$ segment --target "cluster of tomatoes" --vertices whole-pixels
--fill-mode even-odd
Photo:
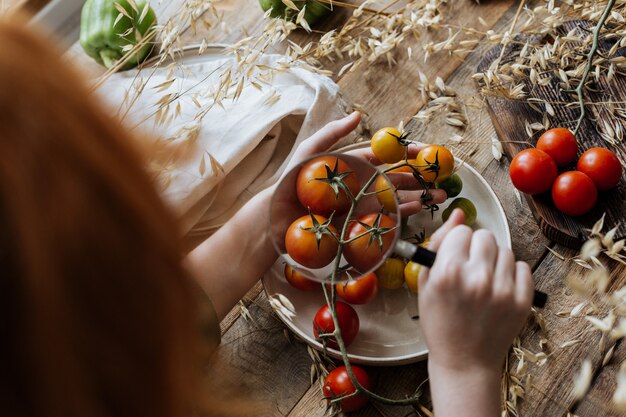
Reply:
[[[313,159],[302,166],[296,180],[296,192],[299,202],[310,213],[293,221],[285,235],[285,249],[296,265],[285,264],[284,276],[293,287],[303,291],[321,290],[323,284],[308,278],[299,268],[320,269],[336,261],[340,244],[341,252],[347,264],[340,267],[340,275],[333,289],[343,301],[335,301],[334,308],[342,341],[346,347],[354,341],[359,331],[360,323],[356,310],[350,304],[368,304],[378,295],[379,288],[398,289],[405,284],[415,294],[418,289],[419,264],[392,257],[381,263],[394,241],[398,209],[395,196],[395,188],[386,176],[379,175],[374,182],[374,191],[382,210],[373,212],[349,220],[343,244],[334,222],[349,211],[362,186],[351,167],[339,156],[325,155]],[[427,146],[418,153],[415,159],[408,159],[408,141],[405,134],[393,128],[383,128],[372,137],[371,149],[380,161],[389,165],[384,168],[387,173],[410,172],[424,189],[443,184],[450,195],[455,196],[461,191],[462,183],[454,172],[454,157],[447,148],[436,145]],[[355,389],[345,368],[341,365],[328,374],[323,389],[324,395],[329,398],[353,394]],[[337,341],[332,337],[335,327],[330,306],[322,305],[313,318],[313,332],[316,338],[323,339],[327,346],[337,348]],[[353,395],[341,400],[341,407],[345,412],[356,411],[368,402],[362,395]],[[357,366],[352,366],[352,371],[362,387],[370,390],[371,382],[365,371]],[[423,235],[417,243],[425,243]],[[380,263],[379,268],[371,272]]]
[[[572,216],[579,216],[591,211],[597,202],[598,191],[606,191],[616,186],[620,181],[622,174],[622,166],[616,155],[611,151],[605,148],[592,148],[584,152],[576,163],[576,170],[567,170],[559,174],[558,169],[572,166],[578,153],[578,146],[575,136],[566,128],[555,128],[547,131],[540,137],[535,148],[527,149],[520,152],[513,158],[510,168],[510,174],[513,184],[519,191],[533,195],[545,193],[551,190],[552,199],[557,209],[563,213]]]

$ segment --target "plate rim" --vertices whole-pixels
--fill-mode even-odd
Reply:
[[[387,357],[379,358],[348,353],[348,359],[356,364],[362,364],[370,366],[396,366],[410,364],[422,361],[428,357],[429,349],[427,348],[416,353]],[[482,175],[474,168],[471,165],[455,156],[455,163],[465,167],[476,176],[487,190],[496,203],[499,212],[504,220],[504,226],[506,234],[506,243],[508,248],[512,249],[512,240],[509,223],[502,204],[495,192]],[[323,345],[319,342],[311,338],[298,327],[291,320],[278,310],[274,310],[283,323],[303,342],[319,351],[323,351]],[[367,147],[368,142],[359,142],[336,149],[333,149],[332,152],[342,153],[348,151]],[[271,297],[267,289],[265,281],[268,279],[269,271],[262,275],[261,282],[263,291],[268,299]],[[330,356],[336,359],[342,359],[341,352],[331,348],[327,348],[326,350]]]

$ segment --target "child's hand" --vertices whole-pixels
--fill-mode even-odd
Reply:
[[[432,237],[429,248],[437,252],[437,258],[432,268],[423,270],[419,283],[419,299],[420,321],[429,349],[429,366],[454,372],[458,371],[471,372],[475,370],[500,372],[503,361],[514,337],[519,333],[529,314],[533,293],[533,283],[529,266],[523,262],[516,262],[512,250],[498,246],[492,233],[486,230],[473,231],[463,224],[463,212],[457,209],[446,223]]]

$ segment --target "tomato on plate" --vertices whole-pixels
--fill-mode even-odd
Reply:
[[[348,263],[357,270],[364,273],[369,271],[379,264],[391,248],[396,235],[396,222],[388,216],[381,213],[371,213],[350,222],[346,235],[346,240],[356,239],[345,244],[343,250],[343,254]],[[363,236],[356,238],[358,236],[363,234]]]
[[[622,166],[616,155],[611,151],[605,148],[591,148],[582,154],[577,163],[577,169],[589,176],[600,191],[605,191],[616,186],[620,181],[622,174]]]
[[[299,201],[305,208],[309,208],[314,213],[328,217],[334,212],[339,215],[349,211],[352,200],[341,185],[342,181],[354,197],[360,190],[358,178],[349,165],[344,161],[336,156],[330,155],[325,155],[313,159],[303,165],[298,174],[296,182],[296,190]]]
[[[558,210],[566,214],[572,216],[577,216],[582,215],[590,211],[595,205],[597,198],[597,192],[596,187],[591,179],[584,173],[577,171],[570,171],[562,174],[557,177],[552,188],[552,198]]]
[[[284,275],[288,283],[294,287],[300,290],[305,291],[312,291],[321,288],[321,283],[314,281],[310,279],[305,276],[300,272],[292,268],[289,264],[285,264]]]
[[[451,152],[446,148],[440,145],[428,145],[419,152],[415,160],[415,162],[423,178],[427,182],[439,182],[443,181],[453,173],[455,164],[454,158]]]
[[[390,212],[396,212],[397,208],[396,199],[394,195],[396,188],[385,176],[379,175],[375,182],[375,186],[376,196],[379,202],[384,208],[386,210]],[[400,165],[386,172],[386,174],[395,173],[414,173],[413,169],[402,162]],[[415,166],[415,160],[408,160],[407,163]]]
[[[405,266],[403,260],[396,258],[387,258],[384,262],[376,271],[376,275],[378,278],[379,287],[386,289],[398,289],[404,284],[404,270]]]
[[[415,262],[409,261],[406,265],[404,269],[404,279],[406,283],[409,290],[414,293],[418,293],[418,278],[421,267],[421,265]]]
[[[336,290],[338,295],[347,302],[351,304],[367,304],[375,298],[378,292],[378,279],[375,273],[371,272],[355,278],[351,278],[347,281],[338,283],[336,285]]]
[[[545,152],[551,157],[552,157],[558,167],[563,167],[573,162],[576,158],[578,150],[577,140],[571,131],[565,128],[553,128],[542,134],[537,143],[536,148]]]
[[[338,236],[337,230],[324,216],[309,214],[296,219],[288,228],[285,237],[285,244],[287,252],[294,261],[305,267],[314,269],[321,268],[329,264],[337,256],[338,244],[336,238],[331,235]]]
[[[351,394],[356,391],[355,387],[350,378],[345,366],[339,366],[330,372],[325,378],[323,388],[323,394],[325,398],[331,399]],[[340,404],[343,411],[347,413],[356,411],[364,407],[368,402],[367,397],[360,395],[356,395],[340,400]],[[367,390],[372,390],[372,384],[370,379],[366,372],[361,368],[357,366],[351,365],[352,372],[360,385]]]
[[[358,332],[360,326],[360,322],[356,311],[349,305],[340,301],[335,301],[335,308],[339,325],[340,333],[346,347],[352,343]],[[320,334],[325,334],[334,332],[335,328],[330,309],[325,303],[317,312],[314,317],[313,324],[313,330],[315,338],[318,339]],[[331,337],[326,339],[327,345],[333,348],[338,348],[335,338]]]
[[[386,127],[377,131],[373,136],[370,143],[371,148],[374,154],[381,162],[388,163],[396,163],[405,157],[407,146],[409,142],[403,134],[398,130],[392,127]]]
[[[473,202],[468,199],[463,197],[459,197],[452,201],[446,209],[442,213],[442,218],[443,222],[446,222],[453,211],[457,208],[461,209],[464,213],[465,217],[464,224],[468,226],[473,226],[476,221],[477,215],[477,209]]]
[[[520,191],[531,195],[544,193],[550,189],[558,174],[556,163],[546,152],[538,149],[527,149],[518,153],[513,159],[510,166],[510,176],[514,186]]]
[[[456,172],[444,180],[435,184],[437,189],[443,189],[447,193],[447,198],[453,198],[458,196],[461,192],[463,187],[463,183],[461,178]]]

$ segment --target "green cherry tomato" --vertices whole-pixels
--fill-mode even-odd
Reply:
[[[464,211],[465,217],[465,222],[464,222],[467,226],[471,226],[475,223],[477,215],[477,210],[474,204],[467,198],[460,197],[452,201],[452,203],[442,212],[442,219],[445,223],[448,219],[454,209],[459,208]]]
[[[455,173],[449,177],[440,182],[436,183],[436,188],[445,190],[448,198],[453,198],[458,196],[461,192],[463,187],[463,183],[459,175]]]

